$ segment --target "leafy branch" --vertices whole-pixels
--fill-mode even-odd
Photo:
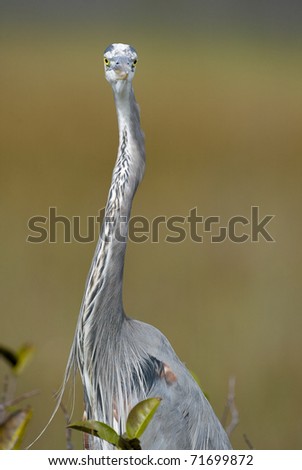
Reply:
[[[20,402],[36,394],[37,391],[28,392],[16,398],[6,397],[8,388],[8,383],[6,379],[4,382],[4,395],[0,403],[0,450],[15,450],[19,449],[28,424],[32,417],[32,411],[30,407],[26,406],[20,408],[15,406]],[[15,352],[10,349],[0,345],[0,355],[9,365],[14,376],[19,376],[30,361],[33,353],[33,347],[27,344],[22,346],[19,350]]]
[[[76,422],[67,426],[69,428],[78,430],[82,432],[87,433],[104,440],[113,445],[116,449],[123,450],[141,450],[141,444],[139,439],[149,424],[161,402],[161,398],[148,398],[138,403],[129,413],[126,423],[126,430],[124,434],[120,435],[110,426],[101,422],[93,420],[89,420]]]

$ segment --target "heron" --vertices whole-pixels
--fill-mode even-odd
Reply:
[[[125,314],[122,296],[124,263],[127,240],[127,231],[133,199],[145,170],[145,156],[144,135],[140,123],[140,111],[133,92],[132,81],[136,70],[138,58],[136,50],[128,44],[113,43],[104,51],[104,65],[105,77],[112,87],[117,115],[119,139],[118,150],[101,230],[87,280],[74,338],[65,374],[63,389],[72,374],[79,371],[83,385],[85,413],[87,418],[104,422],[121,433],[125,430],[126,419],[130,410],[140,401],[149,397],[161,397],[161,403],[154,417],[141,438],[142,449],[232,449],[229,439],[211,406],[190,372],[176,354],[166,337],[155,327],[132,318]],[[111,449],[110,444],[91,436],[90,449]]]

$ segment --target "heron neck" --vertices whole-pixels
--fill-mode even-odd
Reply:
[[[122,283],[125,254],[128,234],[128,228],[133,199],[137,188],[143,176],[145,165],[145,157],[144,136],[140,126],[140,121],[139,108],[136,102],[131,83],[126,83],[122,91],[114,94],[118,122],[119,140],[118,153],[116,163],[113,171],[112,180],[105,212],[105,226],[108,218],[112,233],[112,237],[110,241],[110,245],[109,254],[112,258],[111,267],[111,276],[120,281],[120,292],[122,289]]]
[[[122,318],[124,314],[122,299],[122,288],[124,261],[127,241],[128,227],[133,198],[144,171],[145,160],[144,137],[140,127],[139,109],[130,83],[130,87],[124,89],[122,93],[115,93],[115,100],[118,120],[119,136],[119,144],[117,158],[113,173],[101,231],[94,259],[88,279],[86,303],[87,309],[91,304],[91,312],[97,308],[98,315],[104,319],[110,314],[112,324],[117,325],[116,316]],[[92,305],[92,298],[96,298]]]
[[[140,181],[143,175],[144,169],[145,158],[144,135],[140,126],[140,116],[139,107],[135,99],[134,92],[131,83],[126,83],[122,90],[114,93],[114,96],[118,120],[119,140],[118,158],[123,149],[124,143],[125,133],[127,134],[128,142],[128,146],[127,150],[131,158],[131,163],[134,164],[134,175]]]

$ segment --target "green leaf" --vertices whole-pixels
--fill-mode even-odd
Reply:
[[[32,416],[32,412],[30,408],[16,411],[10,415],[8,417],[0,426],[0,450],[16,450],[20,448],[21,443],[26,427]]]
[[[32,345],[26,344],[21,347],[19,351],[15,352],[5,347],[0,346],[0,353],[10,364],[13,370],[16,375],[20,375],[20,374],[28,364],[33,354],[34,349]]]
[[[17,362],[13,368],[14,371],[16,375],[20,375],[23,371],[24,369],[29,363],[32,358],[34,350],[34,349],[33,345],[29,344],[24,344],[17,353]]]
[[[98,421],[90,420],[82,421],[76,422],[67,426],[69,428],[78,430],[87,433],[105,440],[115,446],[118,446],[119,439],[119,435],[117,434],[115,430],[106,424]]]
[[[161,398],[150,398],[139,402],[130,412],[126,424],[126,432],[130,440],[131,439],[139,438],[143,433],[150,422],[161,401]]]
[[[1,346],[0,347],[0,356],[2,355],[10,364],[13,367],[15,367],[18,361],[18,358],[16,354],[11,350],[5,347]]]

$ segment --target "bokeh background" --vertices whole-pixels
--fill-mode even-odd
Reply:
[[[102,52],[110,42],[127,42],[138,48],[139,60],[134,85],[142,113],[142,124],[146,135],[147,171],[134,203],[133,214],[145,216],[150,220],[159,215],[187,215],[194,206],[202,216],[219,215],[223,223],[236,214],[249,217],[252,204],[260,207],[260,216],[276,215],[267,228],[276,241],[268,244],[261,236],[259,242],[213,244],[206,235],[202,244],[187,239],[179,244],[165,243],[166,229],[161,229],[159,243],[129,244],[126,259],[124,299],[127,314],[156,326],[166,334],[181,358],[198,376],[218,416],[222,416],[227,397],[229,376],[236,376],[236,401],[241,421],[232,436],[234,448],[245,448],[244,432],[256,449],[302,449],[301,307],[301,233],[302,73],[301,32],[302,10],[301,1],[151,1],[26,1],[1,1],[1,79],[1,157],[0,190],[1,194],[0,343],[15,349],[25,342],[33,343],[36,351],[33,361],[18,382],[16,394],[38,388],[41,393],[31,401],[35,414],[28,430],[26,444],[35,438],[46,423],[54,407],[53,393],[61,383],[95,243],[64,243],[62,227],[58,227],[56,243],[29,244],[28,219],[35,215],[48,216],[49,207],[56,207],[59,214],[69,217],[80,216],[83,234],[87,217],[96,215],[105,204],[117,147],[117,127],[112,93],[103,76]],[[34,448],[48,449],[65,448],[64,416],[59,413]],[[80,419],[82,415],[81,386],[73,418]],[[0,362],[1,381],[8,368]],[[74,437],[77,447],[82,444]]]

